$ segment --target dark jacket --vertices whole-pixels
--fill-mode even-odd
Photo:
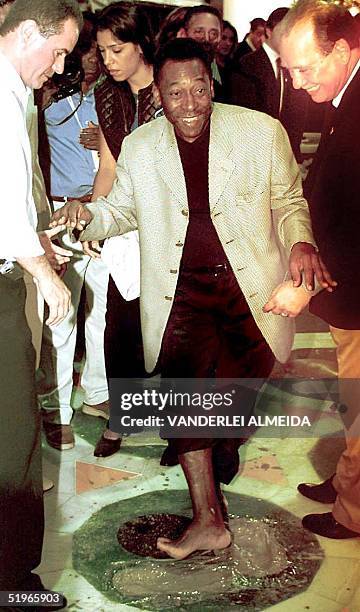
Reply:
[[[360,92],[360,69],[346,90],[339,107],[334,112],[326,130],[323,134],[317,154],[308,176],[305,186],[305,194],[308,200],[314,234],[322,257],[334,279],[339,283],[333,294],[323,291],[311,300],[310,310],[333,326],[344,329],[360,329],[360,155],[359,151],[360,137],[360,114],[359,110]]]
[[[95,87],[95,95],[96,109],[100,126],[113,157],[117,160],[120,152],[123,139],[130,133],[135,118],[136,108],[134,97],[127,82],[115,83],[110,77],[106,77]],[[155,118],[156,113],[160,109],[156,105],[154,101],[152,89],[152,84],[140,90],[138,96],[138,126]]]
[[[243,56],[252,52],[254,51],[246,41],[247,34],[246,36],[238,45],[234,55],[233,62],[235,68],[238,63]]]
[[[237,69],[231,74],[229,91],[230,95],[230,103],[263,112],[280,120],[287,132],[296,158],[300,161],[300,145],[305,121],[308,96],[304,91],[294,89],[288,71],[283,71],[284,79],[284,90],[281,114],[279,116],[280,88],[280,83],[276,78],[270,60],[263,47],[247,55],[241,59]]]

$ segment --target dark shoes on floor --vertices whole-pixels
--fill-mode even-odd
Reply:
[[[327,513],[321,514],[310,514],[305,516],[302,520],[302,526],[315,534],[334,539],[343,539],[358,538],[360,537],[360,533],[350,530],[336,521],[331,512]]]
[[[303,483],[299,484],[297,488],[300,493],[304,496],[314,501],[322,503],[334,503],[337,497],[337,493],[332,483],[334,476],[333,474],[329,479],[318,485],[307,484]]]
[[[94,456],[99,457],[107,457],[112,455],[116,453],[120,449],[122,438],[115,439],[105,438],[103,434],[97,443],[94,452]]]
[[[48,444],[54,448],[61,451],[66,450],[72,449],[75,445],[75,440],[73,432],[71,425],[63,425],[45,421],[47,420],[43,420],[43,427],[45,434],[46,439]]]

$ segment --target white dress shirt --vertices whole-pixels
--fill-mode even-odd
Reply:
[[[26,109],[30,91],[24,84],[17,72],[4,54],[0,50],[0,109],[1,125],[0,158],[0,203],[1,211],[0,234],[0,259],[14,260],[19,258],[41,256],[44,252],[35,229],[37,224],[37,215],[32,193],[32,166],[30,145],[26,125]]]
[[[352,72],[349,78],[344,86],[337,96],[333,99],[332,103],[335,108],[338,108],[341,102],[343,96],[347,88],[348,87],[355,76],[357,72],[360,68],[360,59],[359,59]]]

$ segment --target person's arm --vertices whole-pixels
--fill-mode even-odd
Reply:
[[[116,162],[108,146],[101,128],[99,126],[99,149],[100,157],[99,168],[95,178],[93,189],[92,201],[95,201],[99,197],[108,195],[113,185],[116,175]]]
[[[32,275],[36,282],[43,297],[49,308],[49,315],[46,324],[54,326],[60,323],[65,317],[69,311],[71,300],[71,296],[70,292],[56,273],[52,268],[45,255],[36,257],[16,258],[19,265]]]
[[[70,292],[52,269],[47,259],[39,238],[34,228],[36,224],[36,213],[32,195],[30,146],[20,105],[15,103],[9,95],[8,101],[5,96],[1,100],[0,109],[3,119],[3,132],[0,147],[0,166],[1,170],[0,199],[0,204],[2,211],[2,220],[0,224],[0,257],[15,260],[36,279],[42,294],[50,309],[47,325],[54,325],[60,322],[68,312],[70,304]]]
[[[68,203],[54,213],[50,224],[51,228],[64,224],[73,229],[83,230],[80,236],[81,241],[87,241],[100,240],[125,233],[137,229],[136,210],[133,191],[133,186],[127,160],[131,155],[128,149],[131,136],[124,139],[121,152],[116,167],[116,179],[109,194],[100,198],[86,206],[77,201]]]
[[[303,196],[300,173],[290,146],[288,136],[278,120],[275,124],[274,139],[272,153],[271,190],[271,207],[274,229],[279,241],[283,246],[289,257],[289,269],[295,287],[299,287],[304,280],[307,290],[312,290],[315,285],[315,277],[321,287],[331,291],[336,286],[336,282],[330,276],[317,251],[311,228],[311,223],[307,203]]]

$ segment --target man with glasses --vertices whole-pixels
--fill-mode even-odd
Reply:
[[[298,490],[308,498],[325,503],[334,503],[332,513],[306,515],[303,520],[304,527],[317,534],[331,538],[342,539],[360,536],[360,438],[359,434],[360,322],[360,277],[358,271],[360,256],[359,228],[360,222],[359,190],[360,158],[358,147],[360,140],[359,103],[360,95],[360,49],[358,25],[347,9],[333,3],[326,3],[321,0],[299,0],[281,23],[282,37],[280,51],[283,64],[289,69],[295,88],[305,90],[316,103],[330,102],[330,111],[317,154],[308,177],[305,190],[309,205],[314,235],[324,262],[338,286],[332,293],[322,292],[311,299],[310,311],[328,322],[336,346],[340,384],[340,395],[345,415],[347,446],[337,465],[336,474],[320,485],[299,484]]]

